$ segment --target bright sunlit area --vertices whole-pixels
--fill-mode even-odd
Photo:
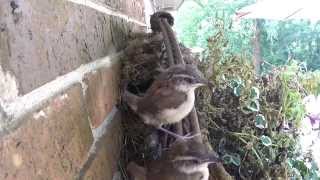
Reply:
[[[220,98],[220,104],[211,104],[208,108],[213,112],[222,114],[224,121],[216,121],[211,125],[210,136],[214,140],[215,148],[224,159],[227,171],[238,178],[249,179],[320,179],[319,167],[320,163],[320,133],[319,129],[320,113],[320,16],[319,9],[320,1],[313,0],[185,0],[178,10],[174,12],[176,20],[174,28],[180,41],[194,52],[198,54],[204,64],[204,68],[211,80],[218,84],[213,99]],[[220,128],[231,132],[232,136],[224,136],[218,133]],[[236,101],[230,101],[230,95],[239,98],[238,106],[231,106]],[[217,119],[214,115],[206,113],[210,118]]]

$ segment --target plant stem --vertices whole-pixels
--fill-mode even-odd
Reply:
[[[254,147],[252,147],[252,150],[253,152],[256,156],[258,160],[260,167],[263,168],[263,166],[264,168],[263,163],[261,158]],[[238,137],[240,141],[241,140],[243,143],[248,144],[248,142],[242,138],[240,137]]]

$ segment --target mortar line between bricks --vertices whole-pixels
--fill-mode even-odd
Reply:
[[[115,117],[119,111],[116,107],[117,106],[113,106],[113,108],[111,112],[107,115],[103,122],[98,128],[94,129],[93,128],[93,133],[94,141],[90,148],[90,149],[88,153],[87,159],[80,169],[80,170],[77,177],[76,176],[76,180],[82,180],[87,172],[91,166],[94,160],[98,153],[102,148],[101,147],[106,144],[104,144],[104,138],[107,134],[107,129],[113,122],[114,121],[118,119],[119,118],[115,118]]]
[[[37,110],[47,103],[52,99],[72,86],[80,82],[84,94],[85,92],[86,85],[83,81],[84,76],[89,73],[100,69],[106,67],[106,68],[110,67],[119,61],[124,54],[122,50],[121,52],[111,54],[111,55],[96,60],[87,64],[82,65],[75,70],[68,73],[64,75],[60,76],[53,80],[24,95],[19,97],[12,102],[11,103],[3,104],[3,110],[6,114],[6,118],[0,119],[1,122],[0,127],[0,137],[1,137],[7,134],[11,131],[17,128],[23,121],[24,116]]]
[[[98,11],[108,15],[117,17],[123,19],[127,22],[135,23],[135,24],[146,27],[148,25],[145,23],[130,17],[127,15],[106,5],[106,4],[92,0],[66,0],[68,1],[77,4],[84,5],[84,6],[92,8]]]

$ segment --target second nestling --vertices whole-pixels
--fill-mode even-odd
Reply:
[[[209,172],[208,165],[215,163],[220,163],[221,161],[216,153],[212,151],[205,145],[197,141],[191,139],[186,141],[176,141],[164,154],[160,159],[146,162],[146,167],[142,167],[133,162],[130,163],[127,168],[128,172],[132,179],[137,180],[209,180]]]

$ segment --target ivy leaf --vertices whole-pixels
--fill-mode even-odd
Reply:
[[[236,77],[236,79],[232,79],[230,82],[230,86],[233,88],[240,86],[243,86],[243,83],[240,77]]]
[[[237,166],[240,166],[241,160],[240,155],[238,154],[233,154],[232,159],[232,163]]]
[[[226,154],[222,157],[223,161],[227,164],[232,164],[236,166],[240,166],[241,160],[240,155],[235,153],[231,154]]]
[[[230,86],[233,88],[235,88],[239,86],[239,82],[237,80],[233,79],[230,81]]]
[[[223,160],[225,164],[231,164],[232,163],[232,159],[231,155],[227,154],[226,154],[222,157],[222,161]]]
[[[272,145],[272,140],[267,136],[262,135],[260,138],[261,141],[263,145],[268,146]]]
[[[250,94],[250,98],[255,100],[258,99],[259,99],[260,93],[259,89],[256,87],[252,87],[251,90]]]
[[[239,97],[241,94],[241,86],[240,85],[238,86],[234,88],[233,87],[233,92],[235,96]]]
[[[264,129],[267,128],[268,125],[266,120],[264,116],[262,114],[258,114],[257,116],[256,114],[255,121],[255,126],[260,129]]]
[[[257,100],[251,100],[247,106],[247,107],[250,111],[257,112],[260,110],[259,101]]]
[[[287,161],[287,163],[288,167],[292,169],[293,167],[293,159],[291,158],[290,157]]]
[[[235,96],[239,97],[241,94],[241,92],[243,88],[244,87],[243,82],[240,77],[235,78],[237,79],[232,79],[230,83],[231,88],[233,88],[233,92]]]

